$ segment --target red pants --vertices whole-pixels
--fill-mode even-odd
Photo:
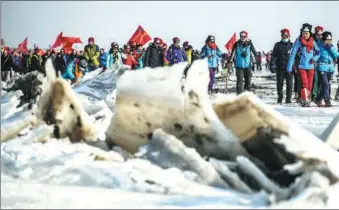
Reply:
[[[302,85],[301,96],[302,99],[305,100],[307,99],[310,100],[311,94],[310,94],[312,89],[313,83],[314,70],[313,69],[311,70],[299,69],[299,73]]]

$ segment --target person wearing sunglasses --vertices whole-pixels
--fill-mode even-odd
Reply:
[[[292,68],[295,61],[295,57],[300,50],[300,56],[298,68],[298,72],[300,76],[302,86],[301,93],[301,99],[302,97],[301,106],[304,107],[310,107],[311,97],[311,93],[313,81],[313,77],[315,69],[315,64],[320,57],[320,53],[319,48],[317,44],[314,40],[311,33],[312,29],[312,25],[309,24],[305,22],[300,30],[300,36],[296,40],[293,45],[289,59],[287,67],[287,72],[292,72]]]
[[[215,37],[211,35],[209,35],[205,41],[205,44],[203,48],[201,49],[200,58],[207,58],[208,60],[209,73],[210,77],[210,81],[208,87],[208,91],[210,95],[213,91],[213,87],[215,78],[215,74],[217,70],[219,64],[219,60],[220,62],[222,58],[222,53],[219,49],[215,42]]]
[[[160,46],[161,42],[159,38],[155,37],[153,43],[150,44],[147,48],[145,56],[145,66],[148,67],[152,68],[164,66],[164,56],[162,47]]]
[[[245,31],[241,31],[240,34],[240,38],[234,45],[229,58],[228,63],[229,69],[231,69],[231,66],[234,59],[235,61],[236,75],[237,79],[236,84],[237,94],[241,94],[244,90],[250,91],[251,85],[251,78],[252,74],[251,67],[251,52],[254,57],[256,61],[257,59],[257,53],[252,42],[248,37],[248,33]]]
[[[275,68],[276,77],[277,85],[277,90],[278,98],[277,103],[281,105],[283,98],[283,92],[284,80],[286,80],[286,98],[285,103],[291,103],[292,89],[293,77],[291,73],[286,72],[286,70],[290,54],[293,44],[290,40],[290,31],[287,29],[283,29],[279,32],[281,32],[281,40],[274,45],[271,62],[271,68]]]
[[[330,92],[330,87],[329,85],[333,74],[335,69],[335,62],[339,57],[339,53],[332,44],[332,33],[327,31],[325,31],[322,36],[322,40],[319,44],[320,54],[320,56],[317,62],[316,68],[320,75],[319,79],[321,82],[322,87],[320,93],[319,102],[317,105],[321,107],[323,106],[327,107],[331,107]],[[325,100],[325,105],[322,104],[322,100]]]
[[[119,46],[117,42],[112,42],[111,45],[111,47],[108,53],[107,68],[111,68],[114,65],[120,66],[124,63],[122,63],[122,59],[121,54],[119,50]]]
[[[322,81],[320,80],[321,76],[319,71],[315,71],[313,79],[313,84],[312,89],[311,100],[314,101],[315,104],[321,104],[320,95]],[[322,34],[324,30],[322,26],[316,26],[314,30],[313,38],[317,44],[319,46],[322,42]],[[317,69],[316,67],[317,63],[315,63],[315,69]]]

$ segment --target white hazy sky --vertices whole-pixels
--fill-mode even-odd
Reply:
[[[290,29],[293,42],[298,34],[302,23],[308,22],[314,26],[320,25],[333,33],[335,44],[339,38],[339,1],[324,2],[320,1],[315,2],[305,1],[288,1],[284,2],[266,1],[257,2],[253,1],[220,1],[216,2],[202,1],[183,1],[163,2],[137,1],[133,2],[97,1],[76,1],[72,2],[64,1],[1,1],[1,38],[5,39],[6,44],[11,47],[16,47],[27,35],[30,48],[35,42],[39,47],[46,48],[53,43],[58,34],[63,31],[65,36],[79,36],[85,44],[89,36],[94,36],[97,44],[107,49],[112,41],[116,41],[121,45],[127,42],[140,23],[153,39],[153,37],[160,37],[169,44],[175,35],[183,41],[188,41],[196,48],[201,48],[208,34],[215,35],[217,43],[224,52],[224,45],[235,31],[237,34],[242,30],[248,31],[250,39],[252,39],[257,50],[269,50],[280,37],[280,29],[285,28]],[[76,48],[84,47],[79,44]]]

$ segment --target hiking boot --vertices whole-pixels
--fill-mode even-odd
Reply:
[[[325,101],[325,107],[332,107],[332,105],[330,99],[326,100]]]
[[[277,102],[279,104],[281,104],[283,99],[283,97],[281,96],[279,96]]]
[[[338,89],[335,96],[335,100],[338,101],[339,101],[339,89]]]
[[[297,103],[301,103],[302,101],[301,97],[298,97],[296,100]]]
[[[289,98],[285,100],[285,103],[288,104],[292,103],[291,99]]]
[[[324,103],[323,105],[322,100],[314,100],[314,103],[319,107],[324,107]]]
[[[310,107],[310,101],[308,100],[302,100],[301,105],[301,107]]]

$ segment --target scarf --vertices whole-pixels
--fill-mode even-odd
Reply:
[[[314,39],[311,37],[307,40],[302,37],[300,39],[302,45],[306,47],[306,50],[309,54],[310,52],[314,47]]]
[[[213,49],[216,49],[217,47],[218,46],[214,43],[208,43],[208,46]]]

